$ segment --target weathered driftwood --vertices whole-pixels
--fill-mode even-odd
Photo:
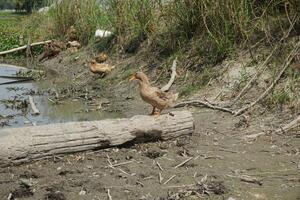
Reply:
[[[168,91],[172,85],[175,80],[175,78],[177,74],[176,70],[177,64],[177,58],[174,59],[171,69],[172,71],[171,77],[169,81],[166,85],[161,88],[162,91]]]
[[[40,113],[40,112],[36,106],[34,102],[33,97],[29,95],[28,98],[30,106],[31,106],[33,116],[34,115],[39,115]]]
[[[165,140],[185,135],[193,134],[194,124],[192,114],[188,111],[175,111],[171,114],[167,114],[157,117],[141,115],[130,118],[116,119],[110,119],[98,121],[78,122],[70,122],[66,123],[45,125],[32,127],[11,128],[0,130],[0,166],[4,166],[22,163],[63,154],[99,149],[120,145],[129,142],[139,142],[160,139]]]
[[[47,44],[53,42],[50,40],[46,41],[45,41],[33,43],[29,45],[26,45],[12,49],[5,51],[0,52],[0,55],[3,55],[15,52],[22,50],[27,49],[28,46],[32,47],[35,46]]]

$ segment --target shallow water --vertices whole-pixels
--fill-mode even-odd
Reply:
[[[71,99],[57,105],[50,102],[46,93],[42,95],[32,95],[35,103],[40,112],[40,115],[31,115],[31,109],[29,108],[29,112],[25,112],[20,109],[8,108],[3,101],[12,100],[17,97],[19,99],[24,100],[28,100],[28,95],[29,91],[38,91],[42,88],[47,90],[49,88],[50,84],[45,81],[36,82],[32,81],[33,82],[25,82],[21,83],[4,85],[0,85],[0,99],[2,103],[0,101],[0,115],[5,116],[13,115],[12,119],[9,120],[9,127],[17,127],[37,125],[53,123],[65,122],[72,121],[78,121],[97,120],[107,118],[111,118],[120,117],[120,113],[107,112],[103,111],[84,112],[88,109],[88,105],[84,102],[80,100],[74,99],[76,100]],[[4,64],[0,64],[0,76],[7,76],[14,75],[20,70],[26,70],[26,68],[23,68]],[[0,83],[10,81],[14,80],[0,78]]]

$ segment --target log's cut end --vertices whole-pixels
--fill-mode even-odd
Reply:
[[[142,115],[134,116],[130,118],[114,119],[109,119],[97,121],[77,122],[71,122],[65,123],[44,125],[31,127],[11,128],[0,130],[0,166],[22,163],[49,157],[56,155],[60,155],[90,150],[101,149],[119,145],[129,142],[138,142],[158,140],[158,139],[165,140],[192,134],[194,130],[194,121],[191,112],[187,111],[176,111],[162,115],[158,117]]]

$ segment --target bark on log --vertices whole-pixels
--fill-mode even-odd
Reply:
[[[170,114],[166,114],[159,117],[147,116],[142,115],[130,118],[114,119],[110,119],[98,121],[78,122],[70,122],[66,123],[45,125],[32,127],[10,128],[0,130],[0,167],[28,162],[58,155],[83,151],[100,149],[120,145],[129,142],[140,142],[160,139],[165,140],[185,135],[192,134],[194,129],[194,123],[192,115],[189,111],[175,111]]]

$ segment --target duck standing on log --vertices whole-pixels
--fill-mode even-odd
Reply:
[[[147,76],[147,75],[142,72],[137,72],[131,76],[130,81],[134,80],[138,80],[139,84],[140,95],[143,100],[148,103],[152,105],[153,109],[150,115],[155,115],[159,116],[162,111],[163,110],[173,106],[178,97],[178,93],[175,94],[170,92],[165,92],[160,89],[156,87],[151,86],[151,85]],[[156,108],[160,110],[156,113]]]

